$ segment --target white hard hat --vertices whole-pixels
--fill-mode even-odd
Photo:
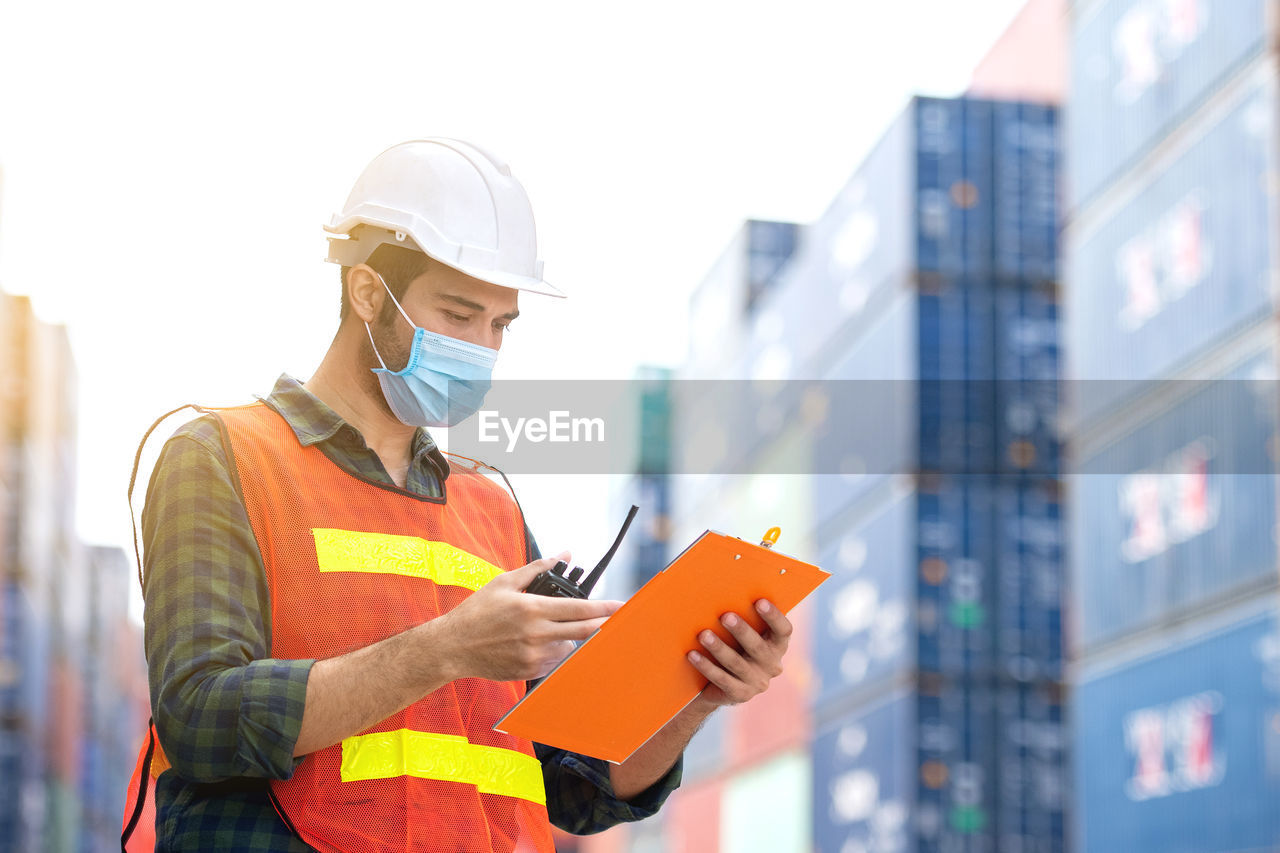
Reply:
[[[543,262],[537,258],[535,223],[528,197],[506,163],[472,144],[445,138],[428,138],[400,143],[379,154],[362,172],[340,213],[334,215],[326,229],[331,235],[328,261],[348,266],[365,262],[379,244],[389,243],[419,249],[429,256],[472,277],[501,286],[561,297],[566,295],[542,279]]]

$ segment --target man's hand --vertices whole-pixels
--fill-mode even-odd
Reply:
[[[780,610],[767,600],[759,600],[754,606],[767,625],[762,635],[736,613],[726,613],[720,621],[739,645],[736,650],[709,630],[701,632],[699,639],[706,652],[690,652],[687,659],[710,682],[697,697],[622,764],[609,766],[610,777],[616,795],[624,801],[646,790],[668,772],[693,735],[711,713],[719,706],[743,703],[765,691],[771,680],[782,672],[781,660],[787,649],[793,629],[792,624]]]
[[[771,680],[782,672],[781,660],[787,649],[793,628],[786,616],[767,600],[759,600],[754,606],[767,625],[762,636],[738,614],[728,613],[721,617],[721,622],[738,643],[740,651],[723,641],[710,630],[702,631],[698,638],[706,652],[690,652],[687,659],[710,682],[698,697],[698,701],[713,706],[740,704],[765,691]]]
[[[538,574],[553,568],[558,560],[570,561],[570,553],[563,552],[557,556],[541,559],[495,578],[447,613],[432,621],[433,634],[450,648],[451,678],[479,677],[497,681],[527,680],[544,676],[573,650],[573,642],[588,639],[622,603],[618,601],[552,598],[522,592]]]

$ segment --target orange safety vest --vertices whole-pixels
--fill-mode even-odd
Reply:
[[[522,514],[512,497],[478,470],[479,463],[453,456],[443,498],[427,498],[352,475],[327,458],[318,446],[302,447],[285,419],[262,403],[218,412],[248,515],[265,566],[271,602],[272,656],[283,659],[328,658],[370,645],[449,611],[490,579],[528,562]],[[554,851],[541,767],[530,742],[494,731],[492,725],[524,695],[524,683],[465,678],[449,683],[362,733],[306,756],[290,779],[270,781],[276,809],[305,842],[322,851]],[[140,761],[124,816],[127,827],[145,776],[158,777]]]

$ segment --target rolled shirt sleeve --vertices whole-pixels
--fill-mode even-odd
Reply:
[[[679,757],[668,773],[644,791],[629,800],[621,800],[614,795],[607,762],[535,743],[535,752],[542,763],[549,815],[555,825],[569,833],[583,835],[599,832],[621,823],[639,821],[656,814],[671,793],[680,786],[682,779],[683,757]]]
[[[301,726],[308,675],[314,661],[270,659],[269,596],[252,529],[226,463],[217,425],[207,416],[183,427],[164,446],[150,484],[143,514],[145,634],[153,715],[160,741],[175,772],[195,782],[212,782],[233,777],[289,778],[299,761],[292,754]]]

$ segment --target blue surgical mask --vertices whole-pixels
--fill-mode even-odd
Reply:
[[[400,314],[415,329],[408,362],[400,371],[391,371],[382,360],[367,323],[366,330],[382,368],[371,369],[377,376],[388,404],[395,416],[406,425],[425,427],[451,427],[464,420],[479,409],[491,384],[491,373],[498,354],[496,350],[429,331],[413,323],[383,281],[384,286]]]

